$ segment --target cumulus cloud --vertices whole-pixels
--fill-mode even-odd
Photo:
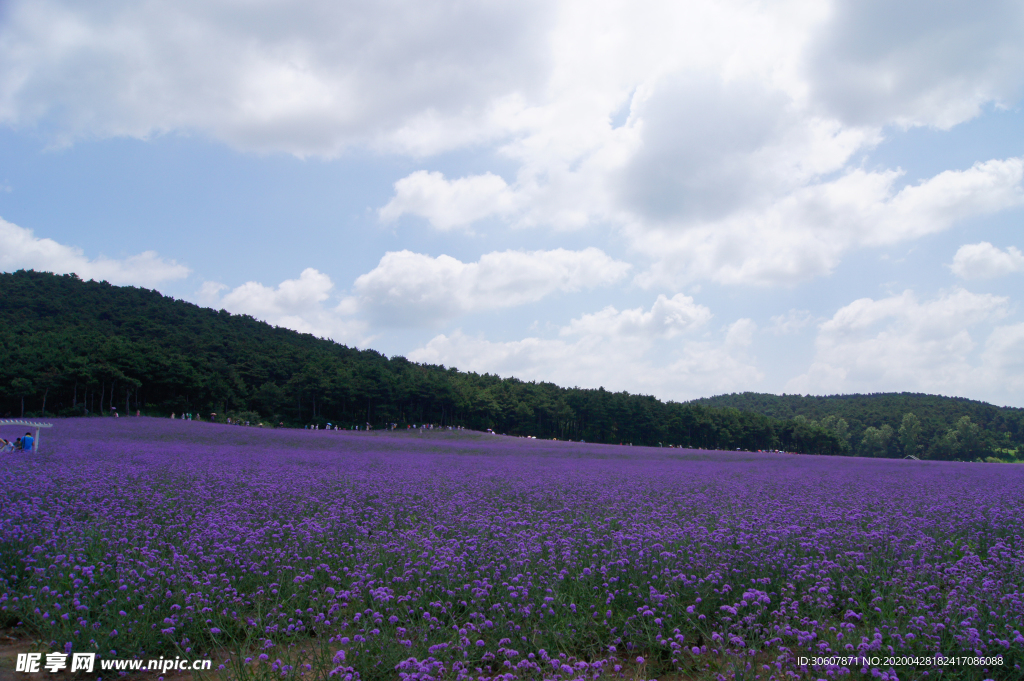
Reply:
[[[500,309],[537,301],[555,292],[575,292],[622,281],[631,265],[613,259],[599,249],[591,247],[580,251],[557,249],[546,251],[509,251],[486,253],[476,263],[466,263],[447,255],[433,257],[404,250],[386,253],[374,269],[356,279],[353,289],[359,305],[369,317],[382,324],[410,326],[437,324],[466,313]]]
[[[477,262],[465,263],[446,255],[435,257],[405,251],[385,253],[375,269],[357,278],[349,295],[337,290],[329,275],[307,267],[297,279],[285,280],[274,288],[252,280],[233,289],[218,282],[206,281],[197,293],[199,303],[250,316],[277,325],[343,342],[363,344],[370,340],[368,321],[380,327],[437,325],[462,315],[532,303],[556,292],[574,292],[621,281],[628,273],[630,265],[614,260],[595,247],[578,251],[559,249],[548,251],[507,251],[484,254]],[[671,300],[659,300],[657,322],[671,335],[671,327],[699,323],[708,312],[687,298],[679,296]]]
[[[687,73],[662,78],[633,110],[640,128],[635,152],[617,173],[621,206],[647,224],[685,226],[713,222],[743,209],[762,209],[775,198],[797,189],[826,173],[839,169],[856,150],[877,141],[877,132],[868,128],[844,128],[833,121],[809,115],[793,115],[793,97],[753,72],[741,78],[723,79],[718,73]]]
[[[748,318],[742,318],[731,324],[727,329],[725,340],[725,344],[729,347],[740,348],[752,345],[754,333],[757,331],[757,324],[752,320]]]
[[[729,326],[725,334],[714,335],[703,333],[711,314],[707,308],[680,294],[670,298],[660,296],[648,311],[642,308],[619,311],[611,307],[573,319],[552,339],[533,337],[507,342],[493,341],[456,332],[437,336],[407,356],[414,361],[444,364],[468,371],[487,372],[530,380],[552,381],[562,385],[575,385],[653,394],[665,399],[684,400],[712,393],[749,389],[764,377],[744,349],[754,328],[750,320],[740,320]]]
[[[1013,0],[997,0],[980,5],[962,0],[937,4],[924,0],[909,0],[897,3],[880,0],[845,0],[833,3],[828,18],[814,34],[806,54],[805,68],[818,105],[848,123],[924,125],[947,128],[976,116],[985,103],[1012,104],[1021,94],[1024,47],[1019,39],[1024,31],[1024,8]]]
[[[413,150],[435,151],[490,135],[488,120],[494,102],[513,92],[529,92],[542,66],[547,3],[521,2],[424,4],[399,0],[340,3],[328,1],[295,3],[279,0],[243,5],[230,1],[85,4],[56,0],[8,3],[0,38],[0,121],[17,126],[43,125],[64,143],[82,137],[123,135],[144,138],[169,131],[201,131],[241,149],[333,157],[351,144],[399,145],[398,131],[423,125],[423,119],[458,119],[462,126],[432,140],[407,140]]]
[[[929,179],[895,190],[901,171],[870,172],[857,169],[834,180],[798,189],[762,209],[740,211],[719,220],[684,228],[634,226],[631,231],[636,248],[641,248],[656,262],[637,279],[644,286],[680,284],[693,279],[707,278],[729,284],[790,284],[831,272],[851,248],[893,244],[945,230],[967,216],[988,214],[1024,204],[1024,158],[1011,158],[976,163],[970,169],[945,171]]]
[[[395,182],[393,198],[378,210],[384,222],[415,214],[441,230],[463,228],[490,217],[521,228],[617,229],[635,253],[653,263],[639,283],[675,287],[698,278],[731,284],[787,284],[830,273],[850,250],[917,238],[967,218],[1021,204],[1020,159],[994,159],[899,189],[899,169],[864,170],[859,159],[894,130],[915,126],[950,127],[978,115],[984,107],[1012,105],[1024,88],[1024,13],[1019,2],[894,3],[869,0],[686,3],[560,2],[287,2],[272,0],[251,6],[224,0],[203,2],[89,3],[36,0],[10,3],[0,33],[0,124],[33,129],[61,144],[84,138],[197,132],[246,151],[334,157],[355,145],[423,159],[423,167]],[[516,174],[484,172],[449,178],[431,168],[430,156],[459,148],[500,162]]]
[[[619,311],[611,305],[596,313],[583,315],[573,320],[559,332],[563,336],[579,336],[629,338],[671,338],[701,326],[711,319],[711,312],[707,307],[695,303],[691,297],[679,293],[669,299],[662,293],[648,311],[638,308]]]
[[[990,378],[996,381],[996,385],[1005,396],[1006,403],[1019,403],[1019,399],[1013,399],[1024,391],[1024,322],[995,328],[987,339],[982,357],[982,365]]]
[[[995,159],[976,163],[967,170],[948,170],[916,185],[908,186],[901,190],[882,211],[880,216],[884,220],[872,230],[868,230],[865,242],[871,245],[891,243],[939,231],[964,218],[992,213],[1024,204],[1024,158],[1016,157],[1002,160]]]
[[[514,193],[502,178],[490,173],[447,181],[440,172],[417,171],[395,183],[395,196],[379,212],[380,219],[385,222],[392,222],[404,214],[411,214],[426,218],[434,227],[443,230],[467,226],[475,221],[492,215],[509,213],[514,204]]]
[[[201,304],[224,309],[237,314],[245,314],[275,325],[341,342],[362,344],[367,340],[365,323],[351,317],[354,310],[347,300],[331,302],[335,287],[329,276],[313,268],[306,268],[297,279],[285,280],[276,287],[269,287],[254,281],[247,282],[233,289],[217,282],[204,282],[197,296]]]
[[[867,298],[857,300],[837,311],[833,317],[820,325],[815,343],[815,357],[808,371],[788,382],[785,391],[801,393],[828,393],[908,391],[977,396],[983,399],[1006,399],[1023,378],[1013,353],[1020,348],[1022,326],[997,326],[1009,313],[1009,300],[1004,297],[955,289],[923,302],[911,291],[878,300]],[[988,334],[983,351],[979,354],[978,337]]]
[[[51,239],[35,237],[33,231],[0,219],[0,269],[7,271],[22,269],[31,269],[61,274],[74,273],[85,279],[104,280],[116,285],[133,285],[153,288],[164,282],[188,277],[190,269],[172,260],[165,260],[152,250],[120,259],[115,259],[102,256],[92,259],[87,258],[80,248],[61,244]]]
[[[963,245],[956,251],[951,268],[952,272],[957,276],[964,279],[980,279],[991,278],[1024,271],[1024,254],[1014,246],[1010,246],[1004,251],[987,242]]]

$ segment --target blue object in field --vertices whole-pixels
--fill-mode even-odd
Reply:
[[[38,452],[40,448],[40,441],[39,432],[41,428],[50,428],[54,424],[48,423],[31,421],[23,419],[0,419],[0,427],[7,426],[29,427],[35,429],[35,436],[29,433],[22,439],[24,451],[33,451]]]

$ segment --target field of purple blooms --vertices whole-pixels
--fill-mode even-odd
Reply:
[[[519,439],[464,432],[393,433],[275,430],[142,418],[58,420],[44,435],[40,454],[4,454],[0,474],[0,625],[42,641],[44,651],[95,651],[108,658],[169,656],[212,657],[221,676],[239,679],[774,679],[863,678],[1024,679],[1024,466],[861,459],[628,447]]]

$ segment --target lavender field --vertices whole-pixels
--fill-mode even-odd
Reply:
[[[216,675],[241,679],[788,679],[793,678],[1024,679],[1024,466],[859,459],[591,445],[442,431],[421,434],[272,430],[143,418],[57,420],[36,455],[5,454],[0,476],[0,624],[41,640],[45,650],[98,651],[103,657],[212,656]],[[907,658],[933,658],[939,654],[1001,663],[900,664]],[[830,664],[800,665],[799,657],[833,657]],[[877,664],[844,664],[840,657],[878,658]]]

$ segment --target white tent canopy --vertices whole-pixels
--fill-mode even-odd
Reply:
[[[0,419],[0,426],[20,426],[24,427],[35,428],[34,444],[33,449],[38,452],[40,440],[39,432],[41,428],[50,428],[54,424],[48,423],[31,421],[23,419]]]

